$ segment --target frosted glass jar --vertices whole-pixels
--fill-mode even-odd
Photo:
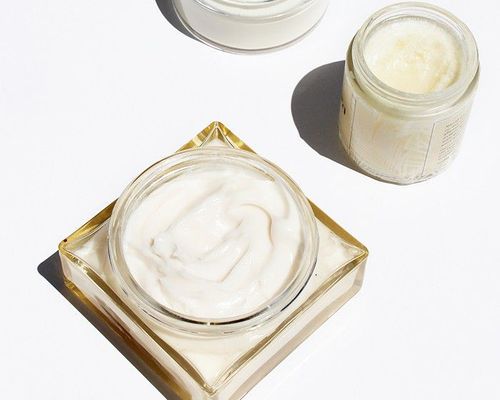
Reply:
[[[202,42],[220,49],[236,52],[263,51],[270,50],[290,44],[303,36],[317,24],[325,12],[328,5],[328,0],[173,0],[175,8],[182,22],[191,33]]]
[[[442,172],[456,156],[466,125],[479,77],[479,59],[475,39],[465,24],[443,9],[428,4],[411,2],[393,5],[380,10],[368,19],[355,36],[347,53],[339,121],[339,132],[342,144],[355,164],[369,174],[383,180],[400,184],[410,184],[425,180]],[[413,93],[396,89],[380,80],[369,67],[366,57],[367,44],[376,32],[392,23],[406,21],[417,23],[422,20],[427,25],[431,24],[450,35],[450,40],[456,41],[460,66],[455,80],[448,87],[438,90],[419,93]]]

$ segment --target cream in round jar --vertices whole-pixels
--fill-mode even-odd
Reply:
[[[368,67],[378,79],[393,88],[407,93],[424,94],[438,91],[448,88],[458,79],[461,71],[463,60],[459,43],[456,37],[440,25],[427,19],[406,18],[385,23],[371,34],[365,46],[364,54]]]
[[[214,47],[233,52],[248,52],[272,50],[290,44],[302,37],[315,27],[325,12],[329,2],[328,0],[173,0],[176,11],[184,25],[197,39]]]
[[[302,239],[298,211],[288,193],[270,179],[245,168],[215,164],[212,169],[194,170],[173,179],[158,188],[146,197],[129,217],[124,237],[124,257],[134,278],[156,301],[177,312],[195,317],[227,318],[251,312],[266,303],[283,289],[297,266],[296,262]]]
[[[443,9],[424,3],[399,3],[385,8],[371,16],[355,36],[347,54],[339,122],[339,131],[342,144],[353,161],[367,173],[383,180],[404,184],[415,183],[429,178],[443,171],[456,156],[465,128],[479,76],[478,50],[473,35],[461,21]]]
[[[314,267],[318,246],[318,234],[314,216],[307,200],[294,183],[278,168],[257,156],[245,151],[212,148],[182,152],[168,158],[148,169],[125,190],[113,211],[109,240],[110,258],[125,292],[133,297],[141,308],[157,319],[186,331],[200,325],[224,325],[226,330],[234,330],[226,324],[257,324],[272,316],[290,304],[307,282]]]

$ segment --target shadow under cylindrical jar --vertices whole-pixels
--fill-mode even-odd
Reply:
[[[188,30],[197,38],[204,43],[223,50],[235,52],[251,52],[272,50],[290,44],[303,36],[317,24],[323,15],[328,5],[328,0],[173,0],[177,12],[181,20]]]
[[[362,170],[379,179],[400,184],[410,184],[425,180],[442,172],[456,156],[470,111],[479,76],[479,63],[477,46],[473,36],[465,24],[443,9],[424,3],[400,3],[381,10],[368,19],[353,39],[347,54],[339,122],[339,132],[342,143],[350,157]]]
[[[250,152],[215,147],[180,152],[155,164],[138,177],[124,192],[114,208],[109,227],[109,250],[111,265],[118,285],[126,296],[142,311],[155,322],[186,333],[212,335],[246,331],[257,327],[276,317],[292,303],[308,282],[316,263],[318,248],[318,234],[315,217],[307,200],[295,183],[276,166]]]

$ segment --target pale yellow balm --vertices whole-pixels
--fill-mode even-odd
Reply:
[[[382,180],[402,184],[410,184],[428,179],[445,170],[455,158],[461,142],[479,78],[479,62],[477,46],[473,35],[464,23],[447,11],[427,3],[409,2],[392,5],[373,14],[363,25],[355,36],[347,54],[339,121],[339,132],[341,141],[349,156],[358,167],[366,173]]]
[[[377,28],[370,36],[366,44],[364,55],[368,66],[377,78],[393,88],[404,92],[420,94],[436,92],[447,88],[457,81],[460,75],[463,55],[460,45],[455,35],[441,25],[427,19],[419,18],[405,18],[386,23]]]

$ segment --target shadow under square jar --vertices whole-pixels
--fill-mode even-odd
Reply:
[[[183,332],[208,335],[220,335],[254,328],[279,315],[297,296],[308,281],[314,268],[318,250],[318,233],[314,216],[307,200],[295,183],[276,166],[249,152],[227,149],[214,148],[180,152],[156,164],[147,170],[126,189],[115,206],[109,228],[109,250],[111,265],[123,291],[141,310],[160,324]]]
[[[442,172],[456,156],[464,132],[479,78],[479,62],[477,46],[473,35],[464,23],[445,10],[425,3],[410,2],[397,4],[382,9],[369,18],[354,37],[347,54],[339,122],[339,132],[342,143],[350,157],[362,170],[379,179],[400,184],[410,184],[425,180]]]

